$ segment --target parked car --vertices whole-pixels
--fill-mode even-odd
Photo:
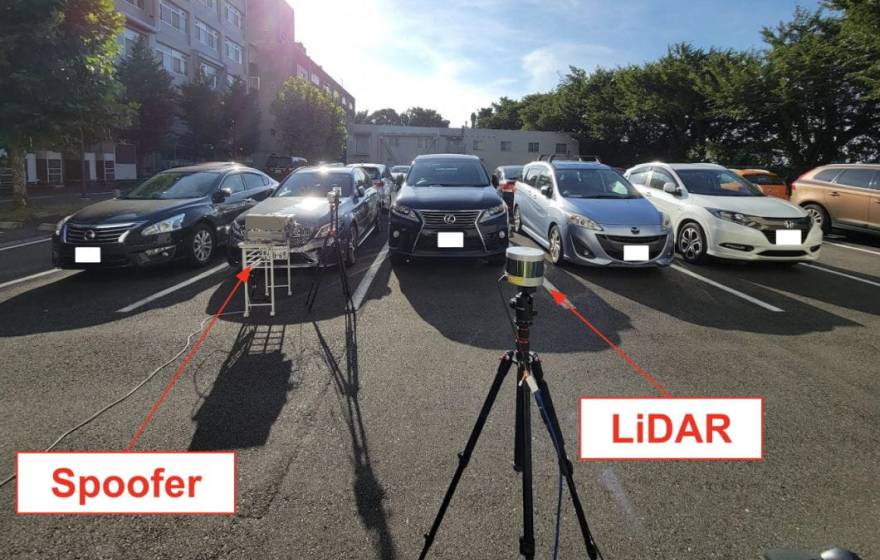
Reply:
[[[508,213],[505,204],[496,191],[497,180],[491,177],[477,156],[454,154],[419,155],[414,161],[406,180],[391,208],[389,234],[389,246],[392,262],[399,263],[407,257],[488,257],[491,262],[503,262],[509,241]]]
[[[164,171],[150,178],[124,196],[90,205],[59,222],[53,237],[53,261],[56,267],[70,268],[145,266],[180,259],[186,260],[193,266],[203,266],[210,261],[218,246],[226,243],[230,225],[235,217],[271,195],[278,183],[260,171],[233,163],[207,163]]]
[[[497,167],[493,174],[498,179],[499,187],[499,193],[507,205],[509,213],[512,213],[513,209],[515,187],[516,183],[522,176],[523,166],[519,165],[511,165]]]
[[[767,195],[787,200],[790,194],[788,186],[784,179],[775,174],[763,169],[731,169],[743,178],[759,187],[762,192]]]
[[[586,265],[632,267],[669,266],[673,258],[673,236],[668,218],[641,195],[623,176],[604,164],[579,161],[554,161],[537,161],[526,165],[515,190],[513,227],[516,232],[524,232],[547,249],[554,264],[563,260]]]
[[[314,267],[320,262],[321,250],[330,231],[330,208],[327,195],[334,188],[341,189],[339,213],[339,225],[340,237],[346,244],[344,254],[347,265],[355,264],[358,248],[376,228],[379,215],[379,201],[377,192],[372,186],[369,178],[361,169],[344,167],[307,167],[298,169],[285,180],[271,197],[238,216],[231,228],[231,240],[227,250],[227,260],[235,268],[241,267],[241,251],[238,244],[244,240],[247,214],[254,213],[288,214],[294,217],[296,225],[291,245],[291,265],[297,267]],[[332,246],[328,244],[324,262],[334,262],[336,254]]]
[[[348,167],[354,167],[362,169],[370,178],[373,186],[378,192],[382,210],[386,212],[391,205],[392,193],[395,182],[391,175],[388,167],[383,164],[361,163],[357,164],[352,164]]]
[[[802,208],[783,200],[764,195],[758,187],[743,179],[734,172],[719,165],[705,163],[687,164],[655,163],[637,165],[627,171],[626,176],[644,196],[671,218],[676,240],[676,247],[686,261],[693,263],[702,263],[710,256],[728,259],[755,261],[799,262],[815,260],[819,255],[823,238],[821,228]]]
[[[396,166],[393,166],[390,171],[391,175],[395,182],[401,181],[405,178],[408,173],[410,169],[410,165],[400,165]]]
[[[268,158],[265,167],[265,172],[276,180],[281,181],[298,168],[308,165],[308,161],[306,158],[294,156],[286,156],[271,154]]]
[[[791,202],[804,208],[822,228],[827,233],[834,227],[867,232],[880,233],[880,164],[841,164],[818,167],[803,175],[792,184]]]

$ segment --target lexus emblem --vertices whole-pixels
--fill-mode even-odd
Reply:
[[[784,224],[787,229],[791,229],[794,228],[794,222],[790,220],[786,220],[784,223]]]
[[[635,235],[640,233],[640,228],[638,227],[633,226],[632,228],[631,226],[631,233]]]
[[[455,215],[451,214],[446,214],[443,219],[444,223],[449,224],[453,224],[457,221]]]
[[[91,230],[87,230],[84,234],[84,238],[88,240],[94,240],[96,237],[96,233],[95,231],[90,229]]]

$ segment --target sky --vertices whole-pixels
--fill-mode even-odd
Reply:
[[[414,105],[436,109],[455,126],[462,126],[473,112],[504,95],[515,99],[530,93],[552,90],[571,65],[589,70],[641,63],[661,57],[671,43],[688,42],[698,47],[761,49],[761,29],[789,19],[798,5],[815,10],[820,0],[377,0],[288,0],[296,12],[296,38],[306,46],[307,52],[355,97],[358,110],[391,107],[401,112]]]

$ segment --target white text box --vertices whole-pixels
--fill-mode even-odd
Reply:
[[[75,263],[101,263],[101,247],[75,247]]]
[[[776,245],[801,245],[801,230],[776,230]]]
[[[624,261],[645,261],[649,260],[649,246],[645,245],[624,245]]]
[[[464,243],[463,232],[438,232],[437,237],[437,244],[438,248],[463,248]]]

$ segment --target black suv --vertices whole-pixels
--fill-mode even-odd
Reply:
[[[507,206],[497,193],[497,178],[491,177],[477,156],[452,154],[421,155],[415,159],[390,213],[389,245],[392,262],[399,262],[408,257],[485,257],[494,262],[502,262],[509,242],[509,232]]]

